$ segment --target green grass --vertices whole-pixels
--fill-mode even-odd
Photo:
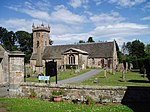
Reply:
[[[92,78],[82,82],[82,83],[79,84],[86,85],[91,85],[106,86],[150,86],[150,81],[147,81],[149,80],[145,77],[141,77],[144,75],[137,73],[139,72],[130,72],[126,73],[126,80],[124,83],[122,80],[122,74],[121,72],[117,72],[113,75],[109,73],[107,73],[107,78],[104,78],[104,72],[102,69],[102,72],[93,77]],[[98,79],[98,83],[93,83],[96,78]]]
[[[76,76],[84,73],[90,71],[90,69],[81,70],[79,73],[75,73],[74,70],[68,70],[70,69],[67,70],[62,72],[58,72],[58,81],[61,80],[69,78],[74,77]],[[38,82],[38,79],[35,77],[30,77],[25,79],[27,80],[25,81],[30,82]],[[52,77],[50,80],[50,82],[54,82],[55,81],[55,77]],[[43,82],[45,81],[40,81]]]
[[[7,111],[10,112],[133,112],[130,108],[124,105],[118,104],[114,104],[105,106],[103,105],[99,106],[95,105],[75,104],[63,102],[58,103],[52,102],[43,101],[39,100],[34,100],[22,98],[0,98],[0,106],[6,108]]]

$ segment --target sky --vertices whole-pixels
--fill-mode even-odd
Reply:
[[[98,42],[105,41],[111,41],[116,40],[119,46],[122,46],[124,42],[131,42],[135,40],[139,40],[146,44],[150,44],[150,0],[0,0],[0,27],[3,27],[10,31],[14,31],[14,32],[22,30],[31,33],[32,31],[32,24],[34,23],[35,26],[39,26],[43,23],[47,28],[48,24],[51,28],[50,37],[54,42],[54,45],[71,44],[77,43],[81,40],[87,41],[89,37],[93,37],[94,41]]]

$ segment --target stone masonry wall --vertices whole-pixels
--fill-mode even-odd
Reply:
[[[51,96],[53,91],[60,91],[64,92],[64,93],[63,97],[66,99],[70,99],[70,100],[74,99],[78,99],[82,100],[84,98],[89,97],[96,102],[107,103],[146,103],[150,103],[150,87],[136,87],[129,86],[131,87],[110,86],[88,86],[82,85],[78,86],[70,85],[51,85],[43,83],[22,83],[20,87],[16,93],[15,93],[17,97],[29,97],[30,94],[33,89],[37,94],[37,98],[38,96],[39,98],[43,95],[48,97]],[[14,94],[13,95],[14,97]]]
[[[59,86],[55,85],[51,85],[40,83],[22,83],[22,84],[18,90],[18,92],[17,96],[22,97],[29,97],[31,90],[33,90],[37,93],[37,97],[39,97],[39,99],[42,95],[49,96],[47,97],[51,96],[53,91],[63,91],[64,93],[63,97],[64,96],[67,99],[81,99],[85,97],[89,97],[93,99],[94,101],[99,102],[121,102],[121,100],[122,100],[126,90],[126,87],[111,87],[103,86],[105,87],[82,86],[64,85]]]

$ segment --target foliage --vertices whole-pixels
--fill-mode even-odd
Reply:
[[[93,39],[93,37],[89,37],[87,42],[90,43],[91,42],[95,42]]]
[[[77,65],[66,65],[66,69],[77,69]]]
[[[147,77],[149,80],[150,82],[150,57],[147,57],[144,61],[144,66],[146,70]]]
[[[19,50],[20,50],[26,54],[25,57],[25,62],[29,62],[30,56],[31,58],[33,43],[33,39],[32,34],[27,33],[29,32],[22,31],[18,31],[14,34],[16,34],[17,40],[19,44]]]
[[[32,52],[33,41],[32,34],[29,33],[24,31],[18,31],[14,33],[13,31],[7,31],[7,29],[2,27],[0,27],[0,44],[7,50],[12,51],[19,50],[25,53],[25,62],[29,62],[29,60],[31,56]]]
[[[34,89],[31,89],[30,94],[31,97],[36,97],[37,95],[37,94]]]
[[[140,40],[136,40],[132,42],[131,49],[132,52],[131,55],[139,58],[145,56],[145,51],[144,50],[145,46],[144,43],[139,41]]]
[[[53,91],[52,94],[54,96],[60,96],[64,94],[64,92],[62,91]]]
[[[146,55],[150,56],[150,44],[147,44],[145,48],[145,51]]]
[[[118,104],[109,105],[105,106],[89,105],[78,105],[70,103],[62,102],[57,103],[55,102],[47,102],[39,100],[33,100],[21,98],[0,98],[0,104],[4,104],[2,105],[10,112],[133,112],[133,110],[128,107],[124,105]]]
[[[1,44],[5,49],[10,51],[17,50],[16,39],[15,33],[12,31],[7,31],[7,29],[0,27],[0,42]]]
[[[119,47],[116,41],[115,40],[117,54],[119,62],[120,64],[122,61],[122,56],[121,58],[122,54],[119,49]]]
[[[83,40],[79,40],[79,43],[85,43],[85,41]]]

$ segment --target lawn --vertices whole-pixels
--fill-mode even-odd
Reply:
[[[89,69],[82,70],[79,72],[75,73],[75,70],[73,70],[67,69],[66,71],[58,72],[58,81],[61,80],[69,78],[74,77],[76,76],[87,72],[91,70]],[[39,78],[34,77],[33,77],[26,78],[26,81],[29,82],[39,82],[38,79]],[[50,82],[54,82],[55,81],[55,77],[51,77]],[[41,82],[42,82],[42,81],[41,80]]]
[[[117,72],[113,75],[109,73],[107,73],[107,78],[104,77],[104,72],[102,69],[101,73],[98,74],[93,77],[92,78],[82,82],[82,83],[79,84],[86,85],[91,85],[106,86],[150,86],[150,82],[145,76],[144,78],[142,74],[139,74],[139,72],[128,72],[125,74],[126,78],[126,79],[125,83],[123,80],[122,82],[122,74],[121,72]],[[94,83],[95,80],[97,80],[96,82],[98,83]]]
[[[34,100],[22,98],[0,98],[0,108],[7,108],[5,109],[9,112],[134,112],[130,108],[126,106],[121,104],[117,104],[105,105],[97,106],[99,105],[94,105],[76,104],[64,102],[58,102],[60,103],[53,102],[43,101],[36,99],[38,100]]]

